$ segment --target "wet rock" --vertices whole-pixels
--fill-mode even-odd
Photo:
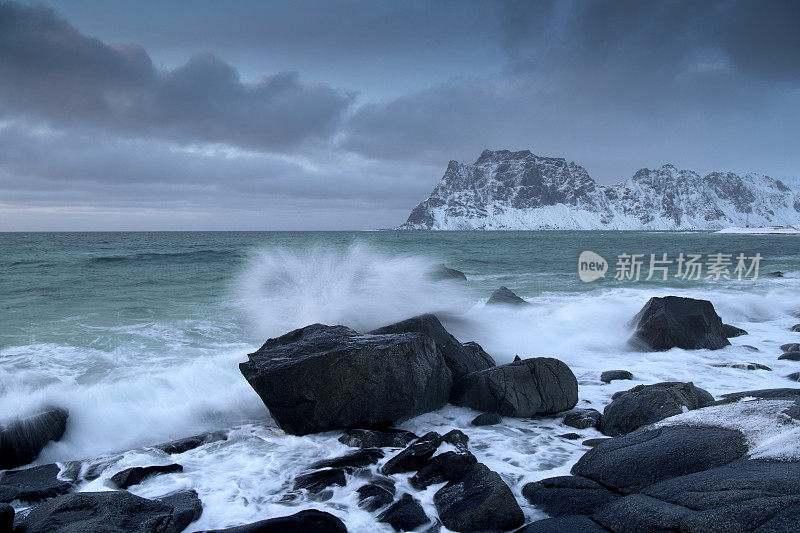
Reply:
[[[450,444],[458,449],[463,452],[468,451],[468,447],[469,437],[464,433],[460,430],[454,429],[447,432],[443,437],[442,435],[441,441]]]
[[[452,269],[442,264],[432,270],[431,274],[431,278],[436,281],[450,280],[467,281],[466,275],[462,272],[456,269]]]
[[[593,517],[598,523],[612,531],[622,533],[648,531],[685,531],[681,526],[682,520],[690,514],[690,510],[640,494],[634,494],[614,501],[598,510]]]
[[[780,278],[784,277],[784,273],[781,271],[776,271],[768,273],[767,272],[766,277],[768,277]]]
[[[454,451],[449,451],[435,456],[426,462],[410,480],[410,484],[417,490],[422,490],[431,485],[448,481],[457,481],[461,479],[472,466],[477,463],[476,458],[470,452],[458,453]]]
[[[24,533],[152,533],[176,533],[176,525],[173,519],[174,508],[162,502],[145,499],[124,491],[108,491],[104,492],[82,492],[62,495],[35,506],[20,523],[19,530]]]
[[[367,448],[404,447],[419,437],[411,432],[393,428],[379,430],[367,429],[350,429],[345,431],[343,435],[338,438],[339,442],[352,447]]]
[[[28,416],[11,420],[0,426],[0,470],[14,468],[28,464],[33,461],[48,442],[59,440],[65,431],[68,414],[66,409],[55,407],[49,407],[42,412]]]
[[[546,519],[534,522],[516,531],[515,533],[607,533],[608,530],[600,526],[589,517],[580,515],[574,515],[570,516],[562,516],[555,518]]]
[[[166,495],[155,500],[170,506],[173,510],[172,517],[176,532],[182,531],[194,521],[200,518],[203,509],[201,500],[195,490],[185,490]]]
[[[563,421],[563,424],[577,429],[597,428],[600,423],[602,417],[601,413],[594,409],[585,409],[579,408],[577,409],[573,409],[565,413]]]
[[[476,343],[463,344],[447,331],[436,316],[432,314],[424,314],[371,331],[371,334],[421,333],[429,336],[440,350],[448,367],[451,371],[454,382],[469,373],[489,368],[495,365],[494,360]]]
[[[13,529],[15,511],[13,507],[6,503],[0,503],[0,533],[11,533]]]
[[[48,464],[20,470],[7,471],[0,473],[0,502],[9,503],[15,500],[20,500],[26,502],[35,502],[65,494],[72,488],[73,484],[57,478],[60,470],[56,464]]]
[[[379,522],[387,523],[393,527],[396,531],[410,531],[430,521],[420,503],[409,494],[405,493],[399,500],[394,503],[378,517]]]
[[[800,388],[775,388],[773,389],[765,389],[745,391],[723,394],[722,397],[724,399],[717,403],[730,403],[745,398],[750,398],[774,400],[782,399],[793,400],[800,396]]]
[[[178,464],[170,464],[168,465],[158,465],[142,467],[134,467],[123,470],[113,475],[110,479],[111,483],[118,488],[123,490],[135,485],[142,483],[146,479],[157,475],[173,473],[178,473],[183,471],[183,467]]]
[[[719,349],[731,344],[725,336],[720,318],[710,301],[671,296],[661,298],[657,297],[651,298],[643,308],[633,319],[636,330],[629,342],[637,349],[661,351],[676,347],[686,349]]]
[[[512,291],[504,286],[502,286],[494,291],[488,300],[486,305],[503,305],[518,306],[522,307],[531,305],[531,304],[518,296]]]
[[[342,456],[323,460],[314,463],[308,467],[312,469],[331,468],[343,468],[349,472],[357,468],[362,468],[376,463],[385,456],[382,450],[375,448],[365,448]]]
[[[727,338],[732,338],[744,335],[748,335],[748,332],[746,330],[727,324],[723,323],[722,326],[723,335]]]
[[[580,434],[574,433],[565,433],[567,434],[563,434],[559,435],[559,437],[564,439],[571,440],[577,440],[581,438]]]
[[[602,437],[598,438],[593,438],[587,439],[582,442],[582,445],[590,447],[594,447],[598,445],[603,442],[607,441],[611,439],[610,437]]]
[[[752,362],[748,363],[735,363],[731,362],[729,363],[719,363],[710,365],[713,367],[723,367],[739,369],[744,370],[762,370],[771,371],[772,369],[768,366],[757,363]]]
[[[778,359],[781,360],[800,361],[800,351],[794,351],[792,352],[783,353],[780,357],[779,355]]]
[[[205,533],[347,533],[347,529],[342,521],[337,517],[329,513],[313,509],[301,511],[289,516],[268,519],[253,523],[221,530],[206,531]]]
[[[613,402],[605,407],[600,426],[600,431],[604,434],[611,436],[623,435],[644,426],[683,412],[707,406],[714,402],[714,398],[705,390],[695,386],[690,382],[686,383],[676,382],[666,382],[650,385],[640,385],[626,391],[616,393],[612,396]]]
[[[633,376],[631,372],[624,370],[609,370],[601,373],[600,380],[605,383],[609,383],[615,380],[632,380]]]
[[[334,429],[372,426],[391,423],[437,409],[447,402],[452,384],[452,374],[431,337],[417,333],[362,335],[347,327],[314,324],[269,340],[257,351],[248,355],[249,361],[240,364],[240,370],[268,408],[279,426],[288,433],[302,435]]]
[[[522,491],[524,497],[531,503],[552,517],[567,515],[592,515],[598,508],[620,496],[606,489],[595,481],[575,476],[560,476],[526,484]]]
[[[209,443],[227,440],[227,431],[218,431],[216,432],[211,432],[175,440],[153,446],[153,448],[157,449],[171,455],[183,453]]]
[[[386,475],[415,471],[419,470],[436,451],[442,441],[442,437],[438,434],[434,432],[430,432],[423,436],[393,457],[381,468],[381,472]]]
[[[476,426],[481,426],[494,425],[499,423],[502,421],[502,417],[496,413],[482,413],[474,418],[471,423],[471,425]]]
[[[450,482],[434,494],[434,503],[444,527],[461,532],[495,530],[507,530],[521,525],[524,521],[524,515],[509,487],[503,482],[499,475],[480,463],[476,463],[458,482]]]
[[[571,409],[577,404],[577,380],[567,365],[557,359],[540,357],[510,363],[466,375],[454,385],[450,401],[456,405],[465,406],[481,411],[494,412],[506,416],[527,418],[532,416],[552,414]]]
[[[790,328],[791,331],[796,332],[800,332],[800,324],[796,324]]]
[[[316,494],[331,486],[346,486],[345,470],[342,468],[330,468],[316,471],[300,475],[295,478],[294,487],[295,490],[305,489],[311,493]]]
[[[795,372],[785,376],[789,379],[793,381],[800,381],[800,372]]]
[[[373,512],[392,503],[394,499],[395,489],[393,485],[386,486],[386,484],[369,483],[356,489],[359,496],[359,507],[369,512]]]
[[[709,469],[729,463],[743,456],[748,451],[744,435],[734,429],[685,426],[667,426],[654,429],[644,428],[624,436],[607,440],[588,451],[572,468],[572,474],[593,480],[614,491],[625,493],[633,492],[663,480]]]
[[[800,351],[800,343],[788,343],[780,346],[780,349],[784,352],[789,352]]]
[[[757,352],[761,351],[757,347],[750,345],[741,345],[740,347],[747,350],[748,351],[753,352]]]

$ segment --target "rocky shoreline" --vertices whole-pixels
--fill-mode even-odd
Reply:
[[[579,407],[579,382],[568,366],[557,358],[522,358],[500,365],[476,343],[456,340],[434,315],[421,315],[362,334],[344,326],[309,325],[268,341],[239,367],[282,431],[300,440],[324,431],[349,450],[312,463],[294,477],[282,497],[288,512],[217,531],[355,531],[344,515],[314,509],[340,490],[349,489],[359,508],[396,531],[521,531],[530,532],[655,531],[793,531],[800,511],[800,463],[797,452],[800,433],[800,388],[736,392],[717,399],[697,384],[677,381],[646,384],[617,392],[602,411]],[[104,531],[180,532],[203,515],[202,495],[189,486],[147,499],[130,492],[153,479],[181,475],[190,467],[182,464],[192,451],[235,444],[240,430],[209,433],[148,447],[154,463],[125,466],[125,453],[95,459],[26,467],[49,441],[59,439],[69,423],[69,413],[56,407],[3,425],[0,436],[0,533]],[[551,421],[553,438],[578,442],[584,452],[568,474],[522,484],[501,475],[483,460],[487,451],[471,446],[469,432],[531,417]],[[719,350],[747,331],[725,324],[708,301],[670,296],[651,299],[632,320],[631,347],[642,352],[678,348]],[[395,426],[426,413],[436,413],[449,403],[471,411],[471,426],[418,434]],[[602,372],[602,383],[633,379],[632,373],[622,369]],[[503,287],[496,305],[519,306]],[[785,360],[798,351],[794,342],[782,346]],[[731,362],[743,371],[756,363]],[[591,432],[604,438],[581,439]]]

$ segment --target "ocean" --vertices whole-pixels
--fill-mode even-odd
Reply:
[[[101,458],[114,461],[115,467],[80,490],[106,490],[109,475],[127,466],[181,462],[184,473],[158,477],[130,489],[141,496],[156,497],[180,488],[195,488],[204,502],[204,514],[187,531],[236,525],[313,507],[342,516],[352,531],[382,531],[372,514],[359,509],[350,483],[324,502],[285,498],[294,477],[313,461],[346,452],[335,432],[305,437],[287,436],[275,426],[263,404],[238,371],[237,363],[269,338],[311,323],[342,324],[364,331],[425,312],[436,312],[450,332],[462,341],[477,340],[500,364],[520,357],[549,356],[566,361],[579,380],[579,407],[604,408],[613,393],[644,382],[691,381],[715,395],[735,391],[792,385],[784,376],[798,370],[798,362],[777,360],[781,344],[800,340],[789,328],[800,320],[800,239],[794,236],[659,232],[254,232],[0,233],[0,421],[30,412],[44,405],[66,406],[71,413],[63,440],[48,445],[34,464]],[[413,431],[463,429],[477,458],[502,475],[520,500],[523,483],[565,473],[586,450],[580,441],[601,435],[593,429],[579,431],[581,440],[568,440],[559,435],[576,430],[560,425],[557,418],[505,420],[501,426],[469,427],[475,411],[450,406],[400,424]],[[627,346],[631,319],[650,297],[671,294],[711,300],[724,321],[749,331],[723,350],[636,352]],[[233,430],[228,441],[210,444],[171,458],[146,446],[220,428]],[[588,249],[608,261],[606,276],[587,283],[578,277],[578,256]],[[485,306],[487,298],[498,286],[506,286],[533,305],[521,309]],[[706,268],[699,279],[676,278],[678,255],[699,254]],[[641,279],[614,279],[626,255],[642,254]],[[760,254],[759,278],[736,279],[737,255],[749,260]],[[441,263],[464,272],[468,281],[436,281],[428,274]],[[651,253],[671,261],[664,281],[661,272],[646,281]],[[630,370],[635,380],[601,383],[599,373],[611,369]],[[759,362],[773,369],[751,371],[711,366],[723,362]],[[707,274],[714,254],[731,254],[720,258],[733,279]],[[418,494],[431,517],[434,487]],[[538,515],[529,505],[522,505],[529,519]]]

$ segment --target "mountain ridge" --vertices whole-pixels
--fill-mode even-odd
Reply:
[[[450,160],[444,174],[428,198],[413,209],[406,222],[396,229],[432,229],[437,230],[498,229],[710,230],[739,225],[800,225],[800,195],[784,183],[763,174],[751,173],[713,172],[702,176],[693,170],[680,170],[670,163],[656,169],[642,168],[625,180],[612,185],[600,185],[578,164],[560,157],[537,156],[530,151],[484,150],[473,165]]]

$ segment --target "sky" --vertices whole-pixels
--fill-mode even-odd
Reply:
[[[473,163],[483,149],[529,149],[537,155],[562,157],[580,164],[600,183],[620,182],[642,168],[670,164],[704,173],[715,171],[758,172],[789,181],[800,177],[800,6],[796,0],[715,0],[407,1],[154,1],[62,0],[55,2],[0,2],[0,231],[105,230],[355,230],[394,227],[404,222],[412,208],[427,197],[451,160]]]

